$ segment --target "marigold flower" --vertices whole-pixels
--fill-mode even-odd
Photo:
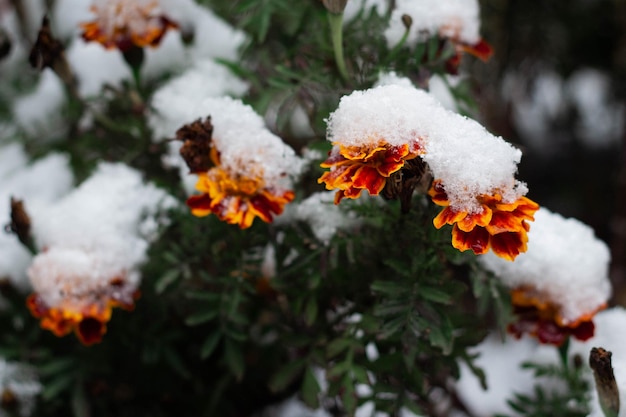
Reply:
[[[42,288],[42,282],[53,282],[57,285],[52,288],[33,293],[27,298],[27,305],[34,317],[40,319],[40,326],[59,337],[64,336],[73,331],[84,345],[90,345],[100,342],[106,331],[106,324],[111,319],[112,308],[118,307],[131,311],[134,307],[134,301],[138,296],[136,277],[126,278],[123,271],[105,281],[98,270],[104,260],[84,251],[55,248],[43,252],[35,257],[28,273],[36,288]]]
[[[562,314],[560,306],[552,301],[544,294],[531,287],[523,286],[511,290],[511,299],[517,319],[507,327],[508,332],[519,338],[525,333],[535,337],[542,343],[560,346],[570,335],[581,341],[585,341],[593,337],[595,328],[592,320],[597,312],[606,308],[606,303],[597,306],[595,310],[584,314],[572,321],[565,319]]]
[[[216,149],[212,147],[211,158],[215,166],[205,173],[200,174],[195,188],[203,194],[191,196],[186,202],[194,215],[199,217],[206,216],[212,213],[217,215],[219,219],[230,224],[237,224],[242,229],[250,227],[255,217],[259,217],[263,221],[269,223],[273,221],[273,214],[281,214],[285,205],[293,200],[296,195],[291,191],[286,191],[266,186],[262,175],[254,176],[249,176],[230,171],[221,166],[219,155]]]
[[[95,0],[91,7],[92,12],[96,15],[95,20],[80,25],[83,30],[82,36],[85,40],[98,42],[108,49],[116,48],[123,52],[130,50],[134,46],[141,48],[158,46],[162,38],[169,29],[178,28],[176,24],[160,12],[158,0]]]
[[[285,205],[294,199],[291,180],[301,172],[302,163],[293,150],[265,127],[263,119],[249,106],[236,99],[225,97],[204,99],[203,106],[211,118],[202,118],[177,130],[176,138],[184,143],[179,151],[192,173],[198,175],[195,189],[201,193],[190,197],[186,202],[193,214],[200,217],[215,214],[221,220],[244,229],[250,227],[256,217],[266,222],[272,222],[274,216],[282,213]]]
[[[498,277],[511,291],[511,299],[517,318],[509,327],[509,331],[519,338],[524,332],[536,337],[540,342],[559,345],[570,335],[581,340],[586,340],[593,336],[594,330],[593,318],[597,312],[605,308],[611,292],[611,286],[608,276],[610,253],[606,244],[595,237],[592,228],[574,219],[567,219],[542,207],[534,215],[535,219],[529,234],[528,251],[522,254],[513,262],[508,262],[491,254],[479,257],[479,262]]]
[[[528,239],[527,234],[530,227],[527,222],[534,220],[534,214],[539,208],[538,204],[523,196],[510,203],[503,202],[502,194],[497,193],[490,195],[480,195],[476,198],[479,205],[478,211],[465,211],[451,206],[442,181],[434,180],[429,193],[434,203],[445,208],[432,221],[437,230],[447,224],[453,225],[452,236],[452,246],[461,251],[471,250],[478,255],[487,253],[490,247],[497,256],[513,261],[518,254],[526,251]]]
[[[377,195],[383,190],[390,175],[400,170],[408,160],[414,159],[422,153],[422,148],[416,140],[410,144],[391,145],[382,140],[374,144],[365,144],[361,146],[348,146],[338,143],[334,143],[334,147],[330,154],[328,159],[320,165],[324,168],[331,168],[331,170],[325,173],[318,179],[318,183],[325,183],[328,190],[339,189],[335,195],[335,205],[339,203],[344,197],[353,199],[358,198],[363,190],[367,189],[370,195]]]

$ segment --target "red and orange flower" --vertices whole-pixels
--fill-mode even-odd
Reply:
[[[335,204],[339,204],[343,198],[357,199],[363,190],[367,190],[370,195],[377,195],[383,190],[390,175],[400,170],[408,160],[414,159],[424,152],[418,141],[411,144],[391,145],[382,140],[375,144],[359,146],[347,146],[342,144],[334,143],[334,147],[326,161],[320,165],[324,168],[330,168],[330,171],[326,172],[318,179],[318,183],[325,183],[328,190],[338,189],[335,195]]]
[[[177,28],[178,25],[159,12],[159,5],[158,0],[97,0],[90,8],[96,17],[93,21],[81,24],[83,38],[87,41],[98,42],[108,49],[117,48],[124,53],[134,47],[144,48],[148,46],[157,47],[168,29]]]
[[[522,286],[511,291],[511,300],[517,320],[508,326],[508,332],[519,338],[525,333],[535,337],[542,343],[560,346],[570,335],[581,341],[585,341],[593,337],[595,328],[592,320],[597,312],[606,308],[606,302],[593,311],[586,313],[574,320],[567,320],[562,317],[560,306],[550,300],[543,294],[533,288],[526,286]]]
[[[443,183],[439,180],[434,180],[429,193],[434,203],[445,208],[433,220],[434,226],[438,229],[447,224],[453,225],[452,236],[452,246],[461,251],[471,250],[476,254],[486,254],[491,248],[497,256],[513,261],[517,255],[526,251],[528,238],[527,233],[530,227],[527,221],[534,221],[534,213],[539,209],[539,205],[523,196],[510,203],[502,202],[502,194],[484,195],[477,196],[477,201],[480,205],[478,210],[470,212],[453,208],[444,187]]]
[[[40,320],[40,326],[44,329],[51,331],[56,337],[62,337],[74,331],[80,342],[87,346],[100,342],[107,330],[107,324],[111,317],[113,308],[118,307],[129,311],[134,308],[134,300],[140,293],[136,291],[127,301],[103,293],[98,296],[90,295],[91,302],[83,302],[70,298],[61,302],[58,306],[50,307],[39,294],[33,293],[27,299],[27,306],[34,317]],[[119,279],[115,279],[110,283],[113,289],[119,287]],[[112,295],[119,292],[111,291]]]
[[[200,173],[195,188],[203,194],[191,196],[186,203],[191,209],[193,215],[200,217],[215,214],[221,220],[231,224],[237,224],[242,229],[250,227],[257,216],[266,223],[273,221],[273,214],[282,214],[285,205],[293,200],[295,196],[294,192],[289,190],[285,191],[266,185],[261,173],[256,176],[250,176],[230,171],[221,166],[218,152],[214,146],[211,151],[211,158],[215,166],[204,173]]]
[[[454,75],[458,74],[458,71],[463,53],[469,54],[485,62],[489,60],[493,54],[493,48],[489,43],[482,39],[481,39],[476,43],[471,45],[466,43],[452,40],[455,50],[455,54],[445,62],[447,72]]]

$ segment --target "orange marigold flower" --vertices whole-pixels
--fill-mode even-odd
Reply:
[[[322,163],[321,167],[331,169],[318,179],[318,183],[325,183],[328,190],[338,189],[335,198],[335,204],[339,204],[344,197],[353,199],[358,198],[363,190],[367,189],[370,195],[377,195],[383,190],[390,175],[400,170],[406,162],[419,156],[423,151],[418,142],[413,142],[412,144],[392,145],[380,140],[379,143],[359,146],[347,146],[343,144],[336,143],[327,160]]]
[[[177,24],[170,20],[160,12],[158,0],[96,0],[90,8],[96,17],[93,21],[81,24],[82,36],[85,40],[98,42],[108,49],[116,48],[123,52],[127,51],[134,46],[141,48],[148,46],[157,47],[168,29],[177,28]]]
[[[523,196],[511,203],[502,202],[502,194],[476,196],[480,207],[477,211],[470,212],[452,207],[441,180],[434,180],[429,193],[434,203],[445,208],[433,220],[434,226],[438,229],[447,224],[453,225],[452,236],[452,246],[461,251],[471,250],[476,254],[486,254],[491,248],[497,256],[513,261],[518,254],[526,251],[528,239],[527,234],[530,227],[527,221],[534,221],[534,214],[539,208],[538,204]]]
[[[517,320],[508,326],[508,332],[519,338],[525,333],[535,337],[542,343],[560,346],[570,335],[581,341],[585,341],[593,337],[595,328],[592,320],[596,313],[606,307],[606,303],[601,304],[595,310],[582,315],[575,320],[566,320],[561,313],[561,307],[553,302],[544,294],[531,287],[524,286],[511,290],[511,298]]]
[[[133,300],[139,296],[139,292],[135,291],[131,298],[115,298],[124,292],[103,290],[101,294],[92,294],[88,297],[75,298],[69,297],[54,307],[50,307],[40,295],[36,293],[31,294],[27,299],[27,306],[34,317],[40,320],[40,326],[44,329],[51,331],[56,337],[62,337],[74,331],[80,342],[87,346],[100,342],[107,330],[107,324],[110,319],[113,307],[120,307],[126,310],[132,310],[134,306]],[[113,279],[109,289],[121,288],[124,282],[119,279]]]
[[[221,220],[231,224],[237,224],[242,229],[250,227],[255,217],[259,217],[263,221],[269,223],[273,220],[273,214],[281,214],[285,205],[293,200],[295,196],[293,191],[279,190],[273,187],[267,187],[261,175],[253,177],[231,172],[220,165],[219,153],[212,147],[211,156],[215,166],[205,173],[200,173],[195,188],[203,194],[191,196],[186,202],[195,216],[201,217],[213,213]]]

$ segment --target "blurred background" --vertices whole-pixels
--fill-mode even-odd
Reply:
[[[495,48],[494,57],[486,64],[477,61],[472,64],[471,71],[476,78],[478,104],[483,123],[490,131],[511,141],[524,151],[518,177],[529,184],[529,197],[550,209],[568,217],[575,217],[592,226],[598,236],[610,245],[613,257],[611,276],[614,286],[614,302],[626,306],[626,0],[481,0],[483,37]]]

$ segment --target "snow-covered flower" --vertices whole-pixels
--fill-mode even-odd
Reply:
[[[459,64],[461,55],[464,51],[485,61],[490,58],[493,52],[491,46],[480,37],[479,5],[477,0],[397,0],[391,15],[389,26],[385,32],[385,37],[390,48],[398,44],[407,32],[406,45],[413,46],[419,42],[423,42],[433,35],[445,40],[449,40],[454,45],[455,53],[447,62],[448,70],[454,74]],[[406,26],[410,21],[410,27]]]
[[[326,183],[327,189],[337,189],[336,204],[344,197],[357,198],[365,188],[374,196],[399,181],[402,189],[408,189],[408,199],[421,180],[431,175],[434,179],[430,194],[436,204],[445,206],[434,222],[437,229],[448,223],[453,225],[453,245],[460,250],[472,250],[479,255],[493,248],[496,254],[510,260],[526,249],[528,225],[539,206],[524,196],[527,191],[526,185],[514,179],[521,153],[501,138],[492,135],[476,122],[444,108],[428,93],[405,84],[394,83],[363,91],[357,91],[342,98],[338,108],[328,119],[328,140],[334,144],[329,157],[321,166],[331,168],[317,181]],[[385,195],[394,199],[399,194],[390,189]]]
[[[91,11],[95,14],[95,20],[80,24],[83,31],[82,35],[85,40],[98,42],[108,49],[116,48],[123,52],[129,50],[134,46],[142,48],[149,46],[154,47],[158,45],[166,32],[171,28],[175,28],[178,26],[160,11],[158,0],[95,0],[91,7]]]
[[[325,183],[328,190],[339,189],[335,195],[335,203],[337,204],[345,197],[353,199],[358,198],[366,188],[370,195],[377,195],[384,189],[388,179],[393,173],[398,171],[404,166],[406,161],[416,158],[422,151],[420,144],[417,140],[407,143],[396,145],[389,144],[382,136],[378,141],[373,141],[359,145],[347,146],[337,142],[333,143],[334,147],[328,158],[320,166],[324,168],[332,168],[326,172],[318,179],[318,183]]]
[[[213,129],[208,147],[211,164],[204,173],[194,169],[198,175],[196,188],[201,194],[191,196],[187,202],[193,214],[199,216],[214,214],[221,220],[231,224],[238,224],[242,229],[251,227],[253,220],[257,217],[266,222],[271,222],[274,215],[281,214],[285,205],[293,200],[295,195],[291,188],[291,178],[300,172],[302,163],[295,155],[294,151],[268,130],[264,126],[262,119],[248,106],[244,105],[241,101],[223,97],[205,101],[204,106],[214,109],[210,113]],[[185,135],[181,134],[178,139],[185,140]]]
[[[575,219],[567,219],[542,207],[535,215],[535,221],[529,235],[530,239],[527,252],[521,255],[513,262],[504,262],[500,259],[488,255],[480,258],[481,263],[488,269],[496,274],[512,291],[512,302],[518,318],[508,329],[518,337],[525,333],[535,336],[543,343],[561,345],[569,334],[580,340],[586,340],[593,336],[594,329],[593,316],[605,307],[611,292],[611,286],[608,278],[609,250],[605,243],[596,238],[591,228]]]
[[[25,364],[16,362],[10,362],[0,358],[0,417],[6,417],[16,415],[24,417],[31,415],[35,402],[35,397],[42,391],[42,386],[37,377],[33,368]],[[7,412],[3,409],[8,409]]]
[[[33,233],[40,253],[36,255],[28,271],[33,290],[27,304],[33,315],[41,320],[41,327],[51,331],[58,336],[63,336],[74,330],[82,343],[88,345],[99,342],[104,334],[114,306],[132,310],[137,295],[140,279],[138,268],[145,260],[149,242],[155,237],[158,225],[166,220],[159,215],[175,204],[174,200],[156,187],[143,183],[139,172],[120,164],[106,164],[102,163],[92,176],[72,192],[55,204],[40,210],[31,212],[33,223]]]
[[[532,221],[534,213],[539,209],[538,204],[523,196],[511,203],[503,203],[502,195],[496,192],[490,195],[479,195],[475,198],[481,206],[480,210],[468,212],[462,209],[456,209],[450,206],[450,201],[440,180],[435,180],[432,185],[429,194],[435,204],[444,207],[440,213],[436,216],[433,222],[436,228],[440,228],[447,224],[453,225],[452,234],[452,245],[461,251],[471,250],[478,255],[487,253],[490,249],[501,258],[512,260],[521,253],[526,251],[528,239],[527,233],[530,227],[527,221]]]

